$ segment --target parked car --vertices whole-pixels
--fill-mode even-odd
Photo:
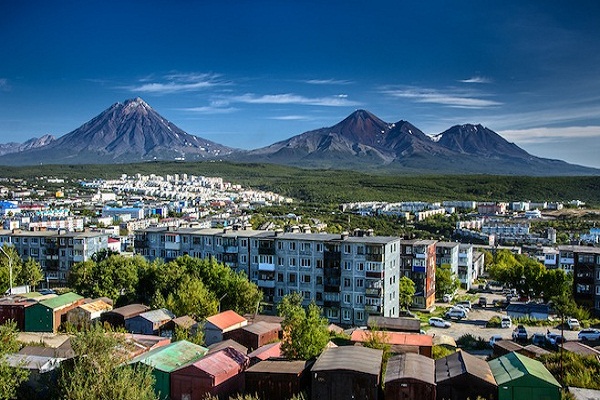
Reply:
[[[452,301],[453,297],[453,295],[451,294],[444,294],[442,298],[442,301],[446,303],[448,303]]]
[[[483,296],[481,297],[480,297],[478,301],[478,305],[483,308],[485,308],[487,305],[487,298]]]
[[[528,339],[528,335],[526,330],[524,326],[522,325],[518,325],[513,331],[512,336],[513,340],[518,341],[524,341]]]
[[[508,316],[503,316],[501,319],[501,328],[511,328],[512,326],[512,321],[510,317]]]
[[[493,347],[495,343],[503,339],[502,335],[492,335],[489,341],[490,346]]]
[[[470,311],[471,311],[472,307],[472,305],[471,301],[467,301],[469,300],[465,301],[461,301],[456,304],[458,306],[460,306]]]
[[[562,335],[558,333],[548,332],[546,335],[546,342],[550,345],[555,346],[561,343],[565,343],[565,339]]]
[[[567,321],[567,325],[568,325],[570,330],[578,330],[580,329],[580,325],[578,320],[574,318],[568,318]]]
[[[578,340],[583,341],[600,341],[600,330],[598,329],[582,329],[578,334]]]
[[[467,313],[464,309],[456,308],[452,308],[452,309],[448,311],[444,314],[444,318],[451,319],[462,319],[467,317]]]
[[[545,345],[546,341],[546,338],[544,334],[542,333],[534,333],[531,338],[532,345],[541,346]]]
[[[42,295],[56,294],[56,292],[54,290],[50,289],[42,289],[37,292],[40,293]]]
[[[443,328],[449,328],[451,325],[452,324],[448,321],[446,321],[441,318],[435,317],[433,317],[429,319],[429,325],[431,326]]]
[[[468,314],[471,310],[463,305],[461,304],[455,304],[452,308],[454,309],[458,309],[463,310]]]

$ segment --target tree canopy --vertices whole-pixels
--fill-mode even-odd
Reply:
[[[14,368],[9,365],[5,358],[6,354],[17,352],[20,346],[17,340],[17,333],[16,324],[12,322],[0,326],[0,399],[11,399],[15,398],[18,389],[22,382],[26,381],[29,376],[29,371],[21,368]]]
[[[400,307],[407,309],[412,304],[414,295],[416,291],[415,287],[415,283],[409,278],[407,276],[403,276],[399,281],[399,303]]]
[[[284,297],[278,308],[279,313],[284,319],[282,323],[283,333],[283,337],[281,349],[286,358],[306,360],[319,355],[323,350],[329,341],[328,320],[321,315],[321,309],[312,301],[305,310],[302,306],[302,297],[299,293],[295,292]]]
[[[439,299],[445,294],[454,294],[460,285],[458,278],[452,273],[451,266],[447,264],[443,264],[436,269],[435,279],[436,289],[436,295]]]
[[[10,268],[12,268],[12,272],[13,286],[25,285],[36,286],[43,278],[43,273],[40,264],[29,257],[24,263],[16,250],[13,246],[3,245],[2,249],[5,252],[0,252],[0,289],[3,293],[10,288]]]

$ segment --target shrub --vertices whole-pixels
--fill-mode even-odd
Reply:
[[[501,326],[501,318],[498,316],[493,316],[486,324],[486,328],[500,328]]]

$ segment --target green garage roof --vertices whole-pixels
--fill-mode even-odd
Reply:
[[[138,363],[142,363],[161,371],[169,373],[176,369],[195,361],[202,357],[207,353],[208,349],[184,340],[169,344],[138,356],[130,361],[130,364]]]
[[[562,387],[559,383],[549,371],[545,367],[541,362],[522,355],[518,353],[513,352],[488,362],[498,385],[499,386],[518,379],[524,376],[529,375],[544,381],[553,386]]]
[[[79,300],[83,299],[83,297],[72,292],[70,292],[62,295],[45,300],[40,301],[39,303],[45,306],[54,310],[58,309],[62,307],[67,306]]]

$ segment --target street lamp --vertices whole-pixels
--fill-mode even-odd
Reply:
[[[219,298],[218,311],[220,314],[221,310],[221,301],[226,297],[228,293],[225,293],[224,295]]]
[[[12,282],[12,257],[10,257],[8,253],[4,250],[4,246],[1,246],[0,249],[5,256],[7,257],[9,266],[9,294],[12,294],[12,290],[13,286]]]

